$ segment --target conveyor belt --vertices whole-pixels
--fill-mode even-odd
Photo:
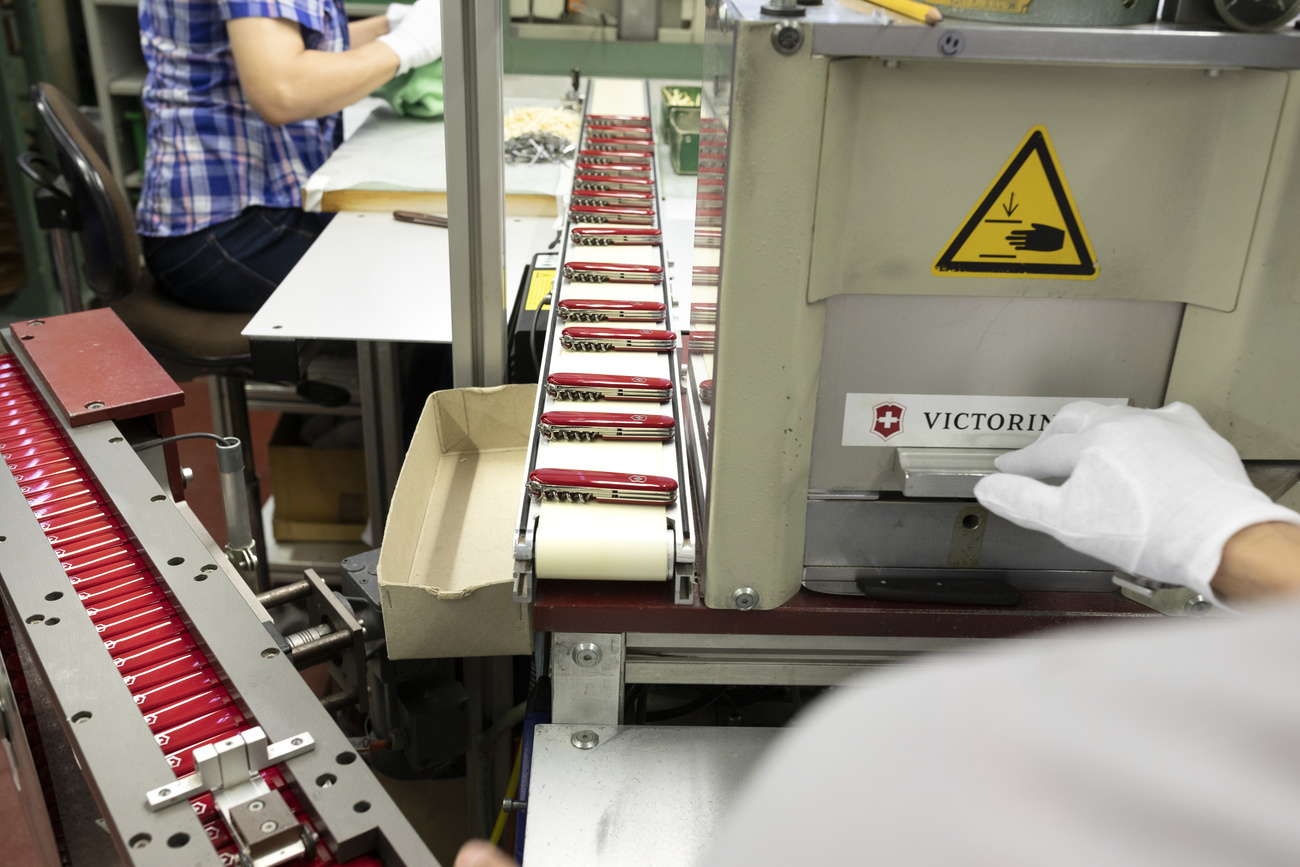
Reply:
[[[192,753],[196,747],[225,740],[256,724],[244,716],[222,684],[217,669],[166,594],[157,575],[114,514],[110,501],[81,463],[63,431],[13,356],[0,354],[0,454],[18,484],[87,613],[174,773],[180,778],[194,771]],[[208,794],[190,801],[222,863],[237,864],[240,858],[226,827]],[[275,767],[262,771],[264,782],[281,792],[300,823],[311,823]],[[313,867],[337,864],[323,843],[319,843]],[[347,863],[361,867],[381,867],[378,857],[365,856]]]
[[[575,263],[661,268],[658,282],[590,282],[568,276],[558,280],[556,304],[576,299],[663,304],[663,322],[603,321],[596,323],[566,322],[553,312],[541,378],[560,373],[606,374],[671,380],[675,387],[665,402],[557,399],[540,387],[536,423],[543,413],[576,411],[674,417],[676,436],[666,443],[622,440],[560,441],[535,434],[528,471],[552,468],[612,472],[673,479],[678,487],[678,500],[670,506],[596,502],[524,502],[522,523],[533,530],[531,552],[537,577],[553,579],[673,580],[679,560],[689,557],[689,500],[681,448],[684,431],[678,382],[678,344],[669,351],[578,351],[564,346],[561,337],[568,326],[590,324],[631,332],[642,329],[675,331],[662,239],[654,243],[576,244],[569,230],[580,227],[623,228],[625,224],[580,208],[600,207],[591,197],[609,196],[611,208],[632,206],[612,199],[620,194],[616,184],[603,191],[597,179],[648,174],[652,196],[643,204],[650,210],[635,226],[659,229],[657,160],[653,144],[640,144],[639,140],[654,141],[645,82],[598,79],[590,85],[579,159],[592,161],[575,182],[562,253],[561,274]],[[624,168],[603,167],[630,159]]]

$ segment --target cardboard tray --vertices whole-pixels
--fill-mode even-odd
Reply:
[[[471,388],[435,392],[427,400],[402,468],[389,513],[378,568],[378,575],[389,658],[397,659],[530,654],[533,649],[532,609],[512,600],[513,536],[525,464],[536,385],[512,385],[486,389]]]

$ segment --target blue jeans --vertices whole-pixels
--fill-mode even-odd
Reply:
[[[169,237],[141,237],[148,268],[162,291],[178,300],[203,309],[227,312],[255,312],[267,299],[324,229],[332,215],[303,212],[297,209],[249,207],[238,217],[185,236]]]

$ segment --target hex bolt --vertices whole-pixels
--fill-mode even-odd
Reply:
[[[742,587],[735,590],[732,595],[733,606],[739,610],[750,610],[756,607],[759,603],[759,593],[755,589],[747,587]]]
[[[779,53],[787,56],[795,54],[801,46],[804,39],[803,30],[797,23],[787,22],[782,22],[773,27],[771,38],[774,49]]]
[[[571,655],[575,663],[582,667],[592,667],[596,665],[601,661],[603,654],[599,646],[590,642],[585,642],[577,645],[573,648]]]
[[[581,750],[588,750],[594,748],[599,742],[599,737],[594,731],[588,730],[581,730],[574,733],[571,737],[571,744],[575,747]]]
[[[273,820],[268,820],[260,825],[260,830],[264,833],[270,833],[275,831],[279,827],[277,822]]]

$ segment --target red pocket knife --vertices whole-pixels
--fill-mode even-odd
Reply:
[[[692,281],[693,285],[714,286],[719,285],[719,268],[716,266],[694,266],[692,270]]]
[[[591,174],[650,179],[650,164],[625,163],[611,162],[604,163],[587,161],[579,161],[575,166],[575,175],[582,175]]]
[[[604,152],[624,152],[637,153],[647,156],[653,153],[654,147],[653,142],[647,139],[625,139],[588,136],[584,143],[584,148]]]
[[[588,122],[592,124],[619,124],[636,125],[649,128],[651,120],[649,116],[624,115],[618,114],[613,115],[601,114],[589,114],[587,117]]]
[[[595,412],[552,411],[541,414],[539,430],[543,437],[554,440],[568,440],[591,441],[597,440],[670,441],[674,437],[675,421],[671,416],[639,414]]]
[[[713,379],[706,379],[699,383],[699,390],[700,400],[707,405],[711,405],[713,400],[714,384]]]
[[[630,329],[599,327],[569,327],[562,330],[560,342],[564,348],[573,351],[652,351],[663,352],[672,350],[676,343],[676,333],[668,330]]]
[[[578,157],[582,162],[605,165],[611,164],[644,166],[648,171],[651,164],[651,153],[641,151],[584,149],[579,151]]]
[[[648,127],[639,125],[603,123],[599,122],[589,122],[587,128],[590,135],[603,138],[624,139],[647,139],[651,132]]]
[[[636,321],[663,322],[666,316],[666,305],[661,302],[644,302],[588,299],[567,299],[559,302],[557,306],[557,316],[567,322]]]
[[[654,192],[614,190],[601,191],[581,190],[574,189],[572,203],[576,205],[601,206],[627,206],[640,207],[649,209],[654,207],[656,197]]]
[[[655,211],[649,208],[601,206],[571,205],[569,213],[572,219],[577,222],[634,224],[641,225],[653,225],[655,218]]]
[[[650,228],[609,228],[584,226],[571,229],[570,239],[573,244],[579,246],[642,245],[659,245],[662,240],[661,230]]]
[[[557,400],[573,400],[592,401],[604,399],[614,401],[646,401],[665,402],[670,399],[673,387],[672,381],[666,378],[584,373],[556,373],[548,376],[545,385],[548,395]]]
[[[563,267],[564,276],[571,281],[576,282],[601,283],[606,282],[637,283],[660,283],[663,279],[663,267],[656,265],[636,265],[590,262],[566,262]]]
[[[690,319],[691,323],[703,323],[705,324],[716,323],[717,318],[716,303],[709,303],[702,302],[691,304],[690,313]]]
[[[690,335],[689,346],[689,351],[693,354],[710,354],[715,351],[716,341],[716,331],[692,331]]]
[[[535,470],[529,475],[528,490],[533,499],[558,500],[572,502],[587,502],[593,500],[597,502],[649,505],[668,505],[676,501],[677,481],[671,478],[663,476],[549,468]]]
[[[580,173],[575,176],[574,191],[638,191],[653,194],[655,186],[653,181],[648,178],[628,177],[601,174],[598,168],[589,173]]]

